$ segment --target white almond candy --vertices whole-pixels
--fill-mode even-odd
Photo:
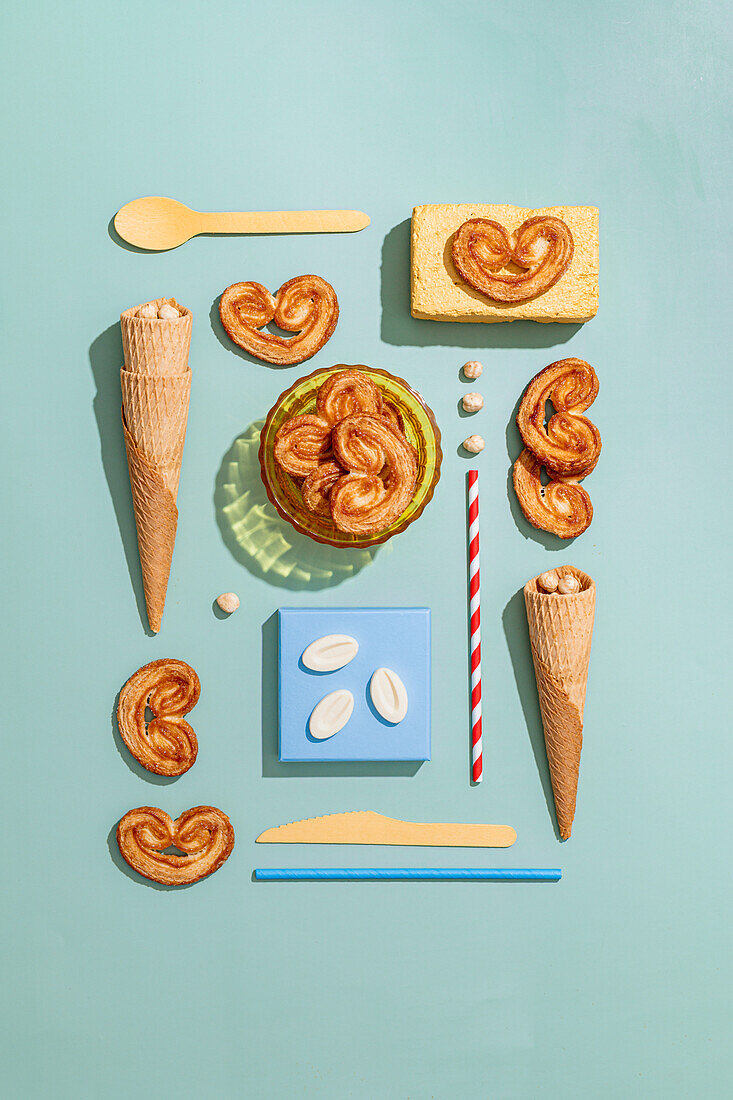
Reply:
[[[327,695],[316,705],[309,719],[309,733],[315,739],[321,740],[331,737],[340,731],[348,722],[353,712],[354,700],[352,693],[345,689],[339,689]]]
[[[154,302],[150,302],[141,306],[139,310],[139,316],[143,318],[152,319],[157,319],[158,315],[157,306]]]
[[[405,718],[408,707],[408,697],[406,689],[400,677],[394,672],[387,668],[379,668],[373,673],[370,683],[370,692],[372,703],[382,718],[393,724],[397,724]]]
[[[332,634],[313,641],[304,651],[301,659],[304,666],[313,671],[320,672],[328,672],[340,669],[349,663],[357,654],[359,647],[358,643],[353,637],[341,634]]]
[[[179,310],[167,302],[162,304],[158,310],[158,318],[170,320],[180,318]]]

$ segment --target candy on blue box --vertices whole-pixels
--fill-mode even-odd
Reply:
[[[430,676],[430,610],[426,608],[367,608],[289,609],[279,609],[279,760],[285,762],[413,761],[430,760],[431,681]],[[375,711],[368,692],[372,673],[379,667],[389,667],[403,680],[410,701],[405,719],[394,726],[387,722]],[[312,641],[329,634],[352,635],[360,645],[356,657],[343,669],[326,673],[311,672],[301,662],[302,653]],[[354,712],[343,730],[326,740],[317,741],[308,734],[308,722],[315,705],[326,695],[343,687],[353,692]]]

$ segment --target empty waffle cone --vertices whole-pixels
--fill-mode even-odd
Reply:
[[[531,645],[558,825],[562,839],[570,838],[575,809],[582,742],[583,718],[595,608],[595,583],[589,575],[569,565],[561,571],[575,575],[582,587],[577,594],[544,593],[539,587],[537,576],[525,584],[524,593]]]
[[[139,306],[133,307],[120,314],[125,368],[128,372],[155,375],[181,374],[187,372],[192,326],[192,316],[190,311],[172,298],[158,298],[154,302],[157,308],[166,303],[178,309],[180,316],[171,320],[155,318],[150,319],[138,316]]]

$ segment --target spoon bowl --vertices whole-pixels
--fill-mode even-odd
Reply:
[[[150,196],[133,200],[121,208],[115,216],[114,225],[119,236],[136,247],[155,250],[168,250],[183,244],[199,232],[197,213],[182,203],[170,198]]]

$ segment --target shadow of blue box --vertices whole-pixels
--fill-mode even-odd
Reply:
[[[430,760],[431,679],[430,674],[430,612],[429,608],[317,609],[285,609],[278,611],[279,627],[279,761],[284,762],[420,761]],[[301,657],[308,644],[323,636],[336,633],[354,636],[360,646],[356,657],[342,669],[328,673],[315,673],[302,666]],[[371,675],[379,667],[388,667],[398,674],[407,688],[409,703],[406,719],[395,725],[385,722],[372,706],[369,690]],[[342,687],[351,691],[354,697],[353,715],[345,727],[330,739],[320,741],[310,738],[308,722],[315,705],[326,695]]]

